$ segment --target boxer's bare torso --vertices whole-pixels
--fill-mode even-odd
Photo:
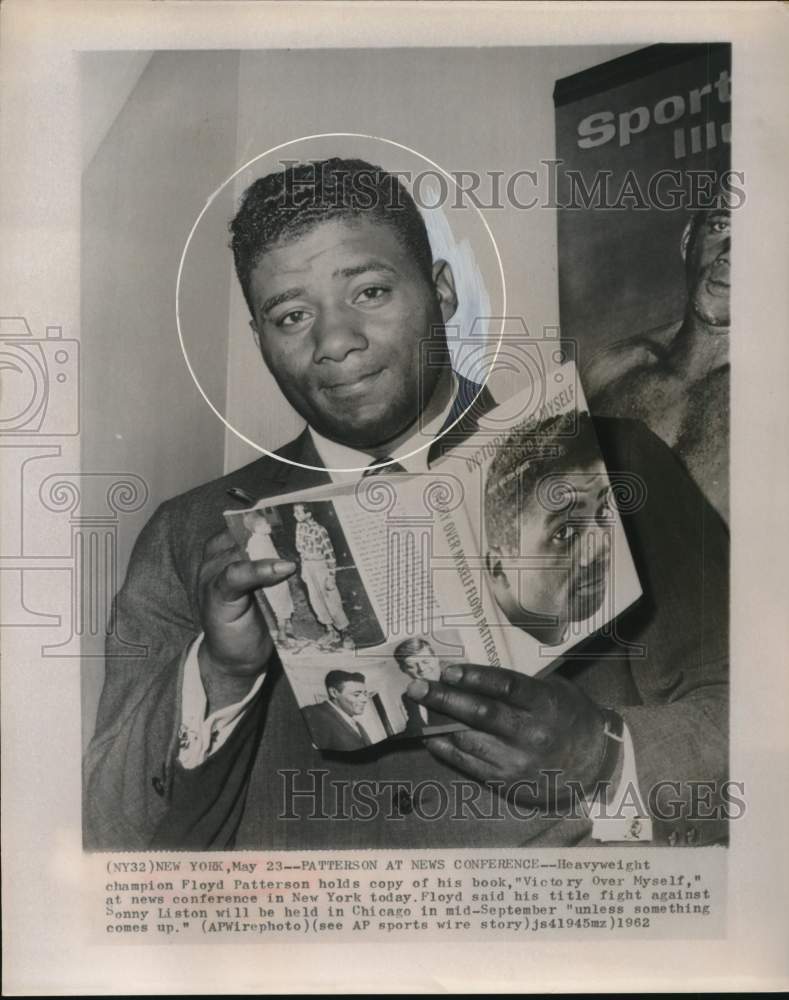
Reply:
[[[728,461],[729,435],[729,379],[728,334],[688,334],[686,324],[675,324],[617,343],[598,354],[584,370],[582,381],[594,414],[628,417],[641,420],[672,447],[727,523],[729,515]]]

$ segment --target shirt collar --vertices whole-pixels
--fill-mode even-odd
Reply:
[[[428,445],[444,426],[456,399],[459,387],[457,376],[452,371],[451,376],[452,382],[448,400],[444,408],[423,425],[419,423],[401,439],[394,442],[389,457],[396,458],[407,473],[422,473],[428,470]],[[333,482],[356,481],[361,472],[344,470],[367,468],[374,458],[370,453],[351,448],[326,438],[310,427],[309,431],[316,449]],[[408,453],[421,446],[421,450],[412,455]],[[399,459],[399,454],[409,456]]]

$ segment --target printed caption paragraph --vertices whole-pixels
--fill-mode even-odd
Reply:
[[[85,859],[95,870],[96,933],[111,942],[194,942],[207,938],[243,941],[266,938],[337,940],[457,936],[478,940],[493,937],[504,939],[618,935],[661,938],[722,936],[725,926],[726,851],[716,848],[681,851],[659,849],[585,852],[497,853],[444,852],[438,855],[365,853],[364,857],[277,854],[169,855],[96,855]]]

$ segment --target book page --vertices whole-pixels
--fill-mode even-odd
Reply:
[[[238,544],[250,559],[291,560],[297,571],[288,579],[256,592],[303,716],[317,746],[327,749],[352,750],[403,734],[424,736],[463,727],[461,723],[438,713],[422,712],[404,696],[409,682],[417,677],[438,680],[442,666],[452,661],[500,664],[500,652],[486,618],[492,611],[483,580],[475,580],[469,566],[474,544],[454,478],[430,472],[422,476],[378,476],[360,480],[355,486],[330,487],[261,502],[250,510],[226,511],[225,518]]]

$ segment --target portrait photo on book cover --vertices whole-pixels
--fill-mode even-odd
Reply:
[[[144,503],[120,522],[106,582],[105,654],[83,656],[83,842],[86,850],[308,850],[584,847],[632,841],[667,847],[727,844],[731,805],[728,753],[729,221],[743,199],[731,166],[731,49],[726,43],[682,45],[409,50],[407,74],[397,50],[156,52],[132,62],[121,54],[82,54],[86,88],[117,95],[111,127],[100,127],[83,175],[81,380],[90,421],[81,438],[85,468],[129,467],[147,486]],[[372,135],[353,127],[362,103],[367,121],[381,120],[380,94],[386,93],[388,124]],[[424,101],[427,85],[445,111],[426,139]],[[512,81],[530,98],[513,119]],[[288,96],[260,113],[260,93]],[[108,330],[118,351],[109,364]]]

